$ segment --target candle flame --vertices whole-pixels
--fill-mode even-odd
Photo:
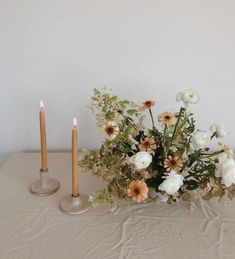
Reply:
[[[44,104],[42,100],[40,102],[40,109],[44,109]]]
[[[74,116],[73,121],[73,126],[76,127],[77,127],[77,120]]]

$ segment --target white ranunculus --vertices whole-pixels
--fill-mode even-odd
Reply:
[[[183,99],[183,92],[179,92],[176,96],[176,101],[178,102],[183,101],[182,97]]]
[[[227,130],[224,124],[215,124],[211,125],[210,129],[212,133],[216,133],[216,137],[218,137],[222,138],[226,136],[227,134]]]
[[[208,134],[207,133],[207,132],[199,130],[195,131],[192,135],[192,137],[190,145],[192,149],[198,149],[203,148],[210,142],[210,138]]]
[[[220,168],[221,172],[222,179],[222,183],[227,187],[229,187],[233,184],[235,184],[235,161],[233,159],[229,159],[225,162],[223,162]]]
[[[194,90],[192,89],[188,89],[190,90],[186,90],[183,94],[182,98],[185,103],[189,103],[194,104],[198,103],[199,99],[198,93]]]
[[[148,152],[144,151],[142,151],[138,152],[135,156],[134,154],[133,160],[132,160],[134,165],[137,170],[141,170],[146,168],[151,164],[152,160],[152,154],[151,156]]]
[[[172,195],[176,193],[180,188],[183,184],[184,177],[182,175],[178,174],[174,171],[171,171],[164,181],[160,184],[159,189],[159,190],[164,191],[168,194]]]
[[[188,108],[188,104],[194,104],[198,103],[199,99],[198,93],[194,90],[193,89],[189,89],[184,92],[179,92],[176,97],[176,100],[177,102],[182,101],[184,104],[185,109],[187,106]]]
[[[218,155],[217,156],[219,163],[222,163],[227,161],[228,160],[228,156],[227,153],[223,152],[224,153],[221,153]]]
[[[216,166],[215,171],[215,176],[218,177],[222,177],[224,169],[225,168],[228,166],[233,165],[235,163],[233,159],[229,158],[228,157],[226,153],[222,153],[218,155],[217,154],[217,158],[219,162],[220,163],[216,163],[215,166]]]

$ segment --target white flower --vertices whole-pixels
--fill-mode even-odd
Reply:
[[[194,104],[198,103],[199,99],[198,93],[194,90],[193,89],[189,89],[184,92],[179,92],[176,97],[176,100],[177,102],[182,101],[184,105],[185,108],[187,108],[189,104]]]
[[[219,162],[224,162],[228,159],[232,159],[234,154],[233,150],[232,150],[225,144],[221,142],[217,143],[220,145],[222,150],[220,150],[224,152],[220,154],[219,153],[218,158]]]
[[[184,177],[182,175],[178,174],[174,171],[171,171],[164,181],[160,184],[159,189],[160,190],[164,191],[169,194],[172,195],[176,193],[180,188],[183,184]]]
[[[152,157],[148,152],[144,151],[141,151],[139,152],[135,155],[134,156],[131,160],[135,166],[135,167],[137,170],[141,170],[146,168],[150,165],[152,161]]]
[[[228,166],[223,168],[222,173],[222,183],[225,184],[226,187],[230,187],[231,185],[235,183],[235,163],[233,164],[232,164]]]
[[[218,155],[217,156],[219,163],[222,163],[227,161],[228,159],[228,155],[224,152],[222,153],[221,153]]]
[[[210,142],[210,138],[208,134],[204,131],[199,130],[195,131],[192,135],[192,137],[190,145],[192,149],[198,149],[203,148]]]
[[[216,166],[216,176],[218,177],[222,177],[222,182],[226,187],[230,187],[233,184],[235,184],[235,161],[232,159],[228,159],[224,162],[220,163],[217,165]]]
[[[186,90],[183,94],[182,99],[185,103],[189,103],[194,104],[198,103],[199,99],[198,93],[194,90],[192,89],[188,89],[190,90]]]
[[[210,128],[211,132],[216,134],[216,137],[218,137],[222,138],[226,136],[227,134],[227,130],[224,124],[212,124]]]

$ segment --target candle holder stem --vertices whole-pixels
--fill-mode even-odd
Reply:
[[[79,194],[79,196],[75,197],[71,195],[66,196],[61,202],[60,206],[60,210],[64,213],[73,215],[74,214],[80,214],[86,211],[91,207],[91,202],[90,204],[89,197],[85,194]]]
[[[48,170],[44,171],[45,170],[40,170],[39,175],[40,173],[40,177],[39,180],[35,181],[30,187],[30,191],[33,195],[38,196],[47,196],[52,194],[56,192],[59,188],[59,183],[58,181],[54,179],[49,177],[49,172]]]

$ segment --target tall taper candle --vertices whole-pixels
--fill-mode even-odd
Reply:
[[[79,196],[78,179],[78,143],[77,126],[77,121],[75,117],[73,120],[72,138],[72,196],[75,197]]]
[[[40,127],[41,145],[41,169],[42,171],[46,171],[48,170],[47,159],[47,152],[46,135],[46,131],[45,118],[45,114],[43,101],[40,101],[40,110],[39,114],[40,122]]]

